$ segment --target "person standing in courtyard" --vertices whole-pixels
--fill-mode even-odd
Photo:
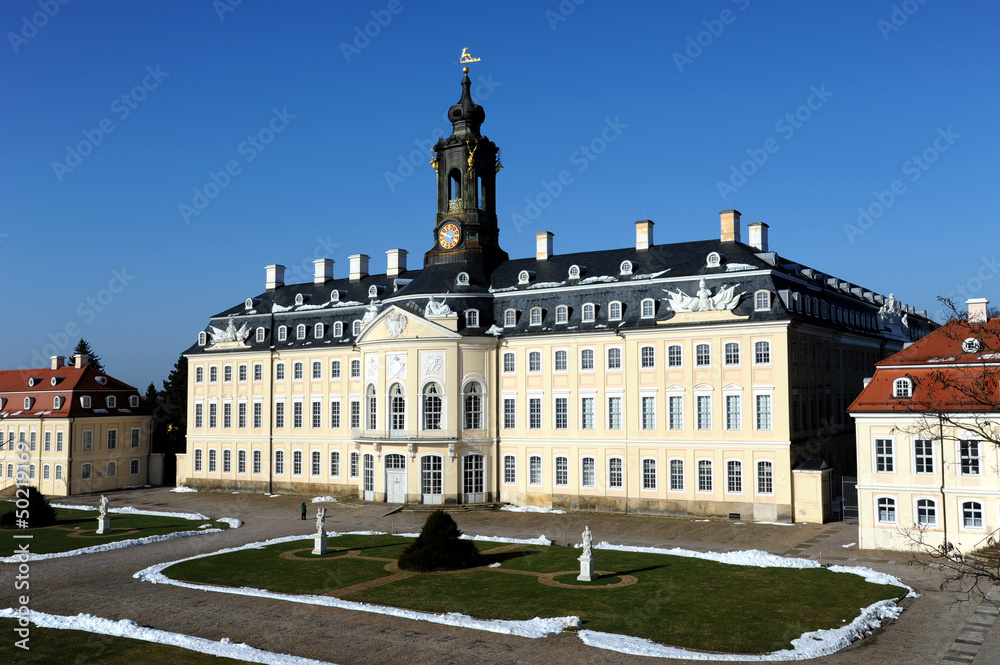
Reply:
[[[307,508],[306,504],[304,501],[301,505],[301,520],[306,520]]]

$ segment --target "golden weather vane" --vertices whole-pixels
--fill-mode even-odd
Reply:
[[[481,58],[476,58],[471,55],[468,51],[468,47],[464,47],[460,57],[460,61],[455,62],[454,64],[466,64],[478,62],[481,62]]]

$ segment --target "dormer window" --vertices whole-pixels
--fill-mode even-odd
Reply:
[[[106,406],[109,408],[116,408],[116,397],[114,396],[107,396],[106,399]]]
[[[456,285],[468,285],[470,280],[469,276],[467,272],[459,272],[456,276]]]
[[[80,402],[81,408],[87,409],[91,409],[91,397],[86,395],[80,397]]]
[[[555,320],[556,324],[564,324],[568,322],[568,307],[565,305],[560,305],[556,307],[556,318]]]
[[[378,296],[378,288],[376,285],[372,285],[369,287],[368,294],[369,298],[377,298]]]
[[[204,347],[207,343],[207,335],[205,331],[201,331],[198,335],[198,345]]]
[[[253,299],[249,298],[245,301],[245,310],[249,310],[253,309],[254,305]]]
[[[96,375],[95,380],[98,384],[103,386],[107,384],[107,377],[103,376],[97,376]]]
[[[356,337],[361,334],[362,324],[360,320],[354,320],[352,326],[353,337]]]
[[[287,326],[280,326],[278,329],[278,333],[277,340],[280,341],[285,341],[287,338]]]
[[[1,411],[6,404],[7,402],[7,399],[2,397],[0,397],[0,409]]]
[[[912,397],[912,381],[908,378],[904,377],[895,380],[893,386],[893,396],[896,398],[908,398]]]
[[[314,339],[321,339],[324,335],[324,323],[316,323],[314,326]]]
[[[517,312],[515,309],[507,309],[504,313],[504,327],[512,327],[516,326]]]
[[[621,263],[620,268],[620,275],[624,276],[633,274],[633,266],[632,261],[626,260]]]
[[[765,290],[756,292],[755,297],[755,311],[766,311],[770,310],[770,292]]]
[[[622,305],[620,301],[613,301],[608,304],[608,319],[611,321],[618,321],[622,319]]]
[[[139,408],[139,399],[138,395],[131,395],[129,398],[129,402],[130,408]]]
[[[53,399],[53,410],[58,411],[61,407],[63,403],[63,398],[60,396],[55,396]]]
[[[465,315],[466,327],[479,327],[479,314],[478,310],[470,309],[465,311]]]
[[[306,335],[306,328],[305,324],[299,324],[296,328],[296,339],[300,340],[305,339]]]
[[[23,407],[26,411],[31,409],[33,402],[33,398],[29,397],[25,397],[24,400]]]
[[[29,378],[27,382],[29,388],[30,387],[34,387],[38,381],[34,378]]]
[[[521,270],[518,275],[518,284],[523,285],[528,284],[531,280],[534,274],[526,270]]]
[[[970,337],[966,339],[962,342],[962,349],[964,353],[978,353],[982,347],[981,343],[978,339]]]
[[[296,294],[294,299],[294,303],[297,307],[304,304],[304,299],[303,294]]]
[[[721,266],[723,259],[720,253],[716,252],[710,252],[706,258],[706,266],[710,268],[716,268]]]
[[[542,322],[542,309],[539,307],[531,308],[529,315],[529,325],[534,326],[540,326]]]
[[[574,265],[569,267],[568,275],[570,279],[579,279],[586,269],[584,266]]]
[[[338,321],[333,324],[333,336],[338,338],[343,336],[343,323]]]
[[[261,343],[265,341],[266,332],[264,327],[258,327],[256,331],[256,342]]]
[[[583,322],[592,322],[595,320],[596,312],[596,306],[592,303],[585,303],[582,308],[581,313],[581,318]]]
[[[338,290],[335,289],[331,291],[330,296],[330,302],[339,302],[340,298],[340,294]]]
[[[641,318],[655,318],[655,301],[651,298],[646,298],[641,301]]]
[[[51,377],[50,382],[50,386],[54,387],[59,383],[60,379],[56,377]]]

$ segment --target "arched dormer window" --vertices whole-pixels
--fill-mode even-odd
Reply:
[[[633,266],[632,261],[626,260],[621,263],[620,268],[620,275],[624,276],[633,274]]]
[[[755,311],[765,311],[769,310],[771,305],[770,292],[765,290],[755,292]]]
[[[131,395],[129,398],[129,402],[130,408],[139,408],[139,397],[136,395]]]
[[[517,310],[513,309],[507,309],[504,313],[504,327],[512,327],[516,326],[517,316]]]
[[[529,325],[534,326],[540,326],[542,322],[542,309],[539,307],[534,307],[530,309],[529,316]]]
[[[911,380],[906,377],[895,379],[893,386],[893,396],[896,398],[908,398],[912,397],[913,388]]]
[[[585,266],[575,265],[575,264],[570,266],[568,273],[569,279],[578,279],[584,274],[586,270]]]
[[[333,324],[333,336],[338,338],[343,336],[343,322],[338,321]]]
[[[325,328],[323,323],[316,323],[314,326],[314,339],[320,339],[324,336]]]
[[[306,335],[306,328],[305,324],[298,324],[296,328],[296,339],[305,339]]]
[[[595,320],[596,312],[596,306],[592,303],[585,303],[582,308],[581,314],[581,318],[583,322],[592,322]]]
[[[297,306],[304,304],[304,298],[302,294],[296,294],[294,300],[294,304]]]
[[[556,318],[555,320],[556,324],[566,324],[568,321],[568,306],[564,305],[558,305],[556,308]]]
[[[470,280],[469,276],[467,272],[459,272],[456,276],[456,285],[468,285]]]
[[[258,327],[256,331],[256,342],[261,343],[265,341],[266,332],[264,327]]]
[[[277,341],[285,341],[287,338],[287,326],[280,326],[278,329]]]
[[[207,336],[206,332],[202,331],[198,333],[198,346],[205,346],[207,343]]]
[[[24,400],[23,406],[24,410],[29,410],[32,406],[33,402],[33,398],[29,397],[25,397]]]
[[[335,289],[331,291],[330,298],[330,302],[339,302],[340,298],[340,295],[339,290]]]
[[[518,284],[523,285],[527,284],[531,281],[534,276],[533,272],[525,270],[521,270],[518,275]]]
[[[360,320],[355,320],[352,324],[352,336],[357,337],[361,332],[362,324]]]
[[[81,408],[87,409],[91,409],[91,397],[86,395],[80,397]]]
[[[59,396],[55,396],[53,399],[53,410],[58,411],[61,407],[63,402],[62,401],[63,398]],[[0,403],[0,406],[2,406],[2,403]]]
[[[466,327],[479,327],[479,314],[478,310],[473,309],[465,310],[465,315]]]
[[[253,309],[254,305],[253,299],[252,298],[248,298],[245,302],[245,310],[249,310]]]
[[[655,303],[654,299],[650,298],[646,298],[641,301],[641,318],[655,318]]]
[[[622,305],[620,301],[613,301],[608,304],[608,319],[611,321],[618,321],[622,319]]]

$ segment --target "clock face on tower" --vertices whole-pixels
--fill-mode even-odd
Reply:
[[[440,246],[444,249],[452,249],[458,244],[461,238],[461,232],[459,227],[454,223],[449,222],[441,226],[438,233],[438,239]]]

